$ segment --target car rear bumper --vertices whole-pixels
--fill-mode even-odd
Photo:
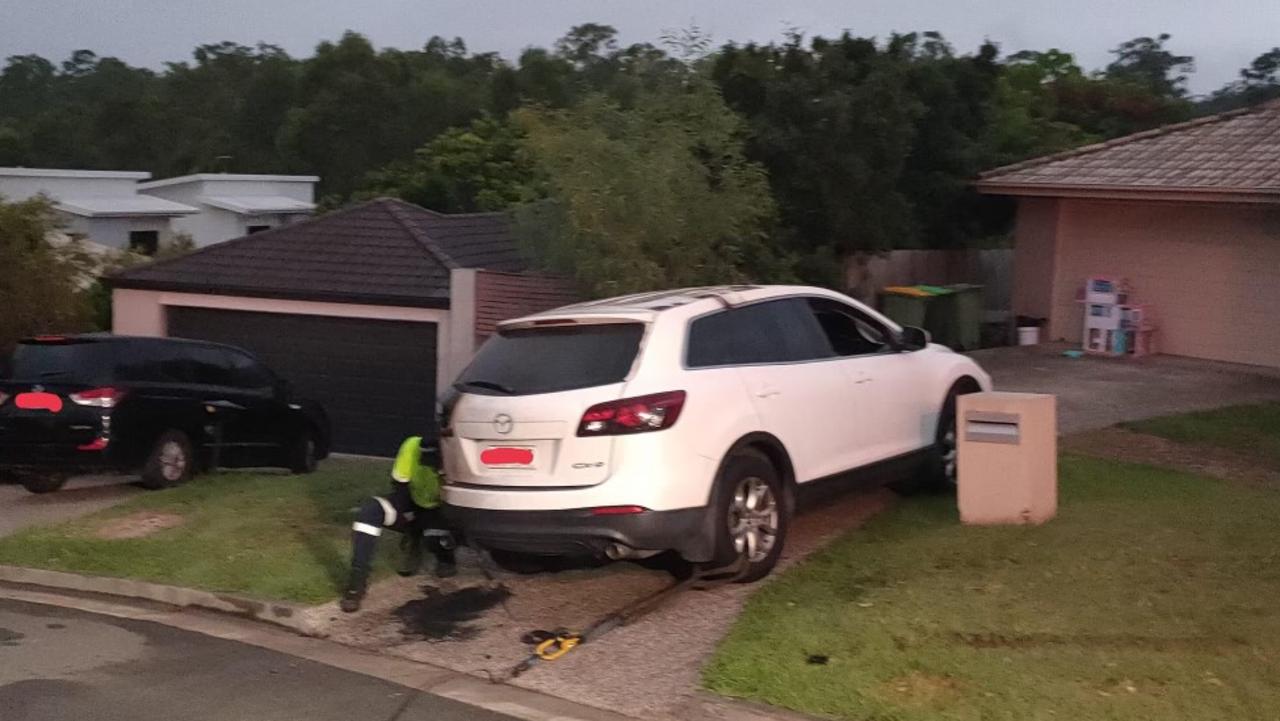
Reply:
[[[116,469],[118,465],[110,453],[105,450],[80,450],[75,446],[59,444],[23,444],[11,446],[0,446],[0,470],[38,471],[55,472],[86,472]]]
[[[492,549],[555,556],[604,556],[611,545],[618,544],[628,549],[644,551],[675,551],[689,561],[702,562],[711,560],[713,553],[707,509],[703,507],[613,515],[594,515],[590,509],[522,511],[480,509],[446,505],[444,511],[445,517],[455,530],[460,531],[471,545]]]

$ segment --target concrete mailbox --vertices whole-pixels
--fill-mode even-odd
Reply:
[[[1052,395],[997,392],[960,395],[957,403],[958,459],[957,497],[961,519],[964,524],[1038,524],[1053,518],[1057,509],[1057,443],[1056,398]]]

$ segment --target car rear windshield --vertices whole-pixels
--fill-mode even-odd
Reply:
[[[4,374],[8,379],[19,381],[80,384],[93,384],[106,383],[112,380],[114,361],[111,344],[91,341],[70,341],[66,342],[49,342],[21,343],[16,348]]]
[[[625,379],[637,355],[645,326],[639,323],[612,324],[504,330],[488,340],[459,379],[458,386],[467,392],[500,395],[524,395],[564,391],[618,383]]]

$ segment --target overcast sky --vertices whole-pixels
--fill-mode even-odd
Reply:
[[[497,51],[511,58],[525,46],[549,44],[573,24],[592,21],[615,25],[625,42],[654,40],[664,30],[698,24],[718,42],[778,39],[787,27],[797,27],[809,34],[835,34],[846,28],[859,35],[884,36],[892,31],[939,30],[961,51],[971,51],[986,37],[998,43],[1003,52],[1054,47],[1073,52],[1087,70],[1105,65],[1109,48],[1137,35],[1173,34],[1172,50],[1196,57],[1197,69],[1190,82],[1193,92],[1208,92],[1235,78],[1239,69],[1259,54],[1280,44],[1280,0],[988,0],[979,3],[960,0],[708,0],[470,0],[20,0],[0,0],[0,55],[36,53],[60,61],[73,49],[84,48],[157,69],[164,61],[188,59],[195,44],[231,40],[247,44],[265,41],[282,46],[293,55],[307,55],[319,40],[337,38],[347,28],[366,34],[378,45],[417,49],[430,35],[461,36],[473,51]]]

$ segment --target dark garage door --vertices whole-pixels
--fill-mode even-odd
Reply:
[[[432,432],[435,398],[437,324],[333,317],[173,307],[168,308],[168,335],[237,345],[256,354],[282,377],[290,381],[300,395],[323,403],[331,421],[334,451],[389,456],[394,455],[400,442],[407,436]]]

